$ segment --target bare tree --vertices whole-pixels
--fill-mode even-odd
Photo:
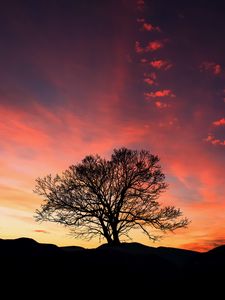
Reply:
[[[140,229],[151,239],[155,240],[159,236],[154,232],[158,230],[164,232],[187,226],[189,222],[187,218],[182,218],[182,212],[173,206],[168,206],[161,208],[160,204],[157,200],[162,192],[168,187],[165,181],[165,176],[162,172],[158,157],[145,150],[139,151],[123,148],[114,150],[110,160],[104,159],[97,155],[86,156],[79,164],[70,166],[61,176],[57,175],[53,177],[49,175],[43,178],[37,178],[34,192],[44,197],[44,203],[36,213],[35,217],[37,221],[49,221],[63,224],[72,228],[74,236],[91,239],[97,235],[105,238],[109,244],[120,244],[120,236],[128,236],[128,232],[132,229]],[[154,227],[153,234],[149,229]]]

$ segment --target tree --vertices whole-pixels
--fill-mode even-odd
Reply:
[[[54,178],[50,175],[43,178],[37,178],[34,192],[45,198],[40,210],[37,210],[35,217],[37,221],[49,221],[63,224],[72,228],[73,236],[91,239],[95,236],[104,237],[109,244],[115,245],[120,243],[120,237],[125,236],[129,237],[128,233],[132,229],[140,228],[149,238],[154,240],[159,237],[155,231],[161,231],[165,232],[170,231],[187,226],[189,222],[187,218],[182,218],[182,212],[173,206],[168,206],[161,208],[160,204],[157,200],[162,192],[166,190],[165,176],[162,172],[158,157],[145,150],[139,151],[123,148],[114,150],[110,160],[103,159],[98,155],[86,156],[81,163],[70,166],[61,176],[57,174]],[[151,228],[155,229],[153,234],[150,230]]]

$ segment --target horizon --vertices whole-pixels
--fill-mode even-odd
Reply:
[[[222,244],[218,246],[213,247],[209,249],[204,249],[200,248],[200,250],[196,250],[178,247],[162,246],[164,245],[157,246],[144,244],[136,241],[123,242],[123,241],[118,245],[110,246],[107,242],[99,244],[94,247],[86,247],[79,245],[74,244],[70,245],[58,245],[53,243],[43,242],[39,242],[33,238],[22,236],[20,237],[11,239],[9,238],[4,239],[0,238],[0,240],[9,241],[14,241],[22,239],[31,240],[39,244],[48,245],[52,245],[56,246],[60,248],[71,247],[83,248],[85,250],[92,250],[100,248],[103,246],[108,246],[112,248],[117,248],[124,244],[129,245],[137,244],[138,245],[150,248],[158,249],[159,248],[184,250],[185,251],[192,251],[200,253],[205,253],[209,251],[217,248],[223,246],[225,247],[225,244]]]
[[[48,222],[36,223],[33,216],[44,200],[33,193],[36,178],[63,172],[71,165],[80,162],[86,155],[97,154],[108,159],[114,148],[125,147],[132,149],[145,149],[158,156],[169,187],[158,200],[163,205],[173,205],[181,210],[192,222],[187,229],[180,229],[173,233],[166,234],[159,242],[153,242],[136,230],[132,235],[133,241],[154,247],[172,247],[203,252],[225,244],[225,178],[224,174],[225,154],[225,4],[218,0],[192,1],[185,3],[179,1],[147,0],[83,1],[61,0],[32,3],[22,0],[2,4],[0,15],[1,56],[0,87],[0,217],[0,239],[13,239],[25,236],[41,243],[69,246],[75,244],[87,249],[100,246],[98,238],[89,241],[74,239],[65,227]]]

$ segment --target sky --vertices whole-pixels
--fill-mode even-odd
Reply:
[[[114,148],[145,149],[158,156],[170,188],[158,199],[162,205],[170,204],[180,208],[191,221],[188,228],[169,233],[159,242],[150,241],[138,231],[132,233],[133,240],[151,246],[165,246],[204,251],[225,243],[225,55],[225,2],[218,0],[165,1],[161,0],[115,0],[111,1],[65,0],[5,1],[0,11],[0,238],[30,237],[38,241],[60,245],[78,245],[89,248],[100,246],[99,239],[89,241],[73,239],[68,230],[60,225],[45,222],[38,224],[33,217],[43,200],[33,192],[36,178],[60,173],[90,154],[98,154],[108,159]]]

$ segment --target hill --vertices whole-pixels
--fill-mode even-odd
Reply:
[[[41,279],[42,282],[54,282],[55,287],[59,282],[61,286],[65,285],[71,288],[75,285],[78,290],[82,285],[89,286],[92,284],[103,287],[106,286],[117,285],[126,290],[126,286],[125,282],[129,282],[129,286],[138,289],[142,286],[149,286],[149,288],[178,286],[183,287],[191,286],[200,287],[202,281],[205,289],[208,283],[213,286],[213,282],[219,283],[222,278],[219,271],[225,270],[225,245],[214,249],[204,253],[175,248],[159,247],[150,247],[137,243],[124,243],[117,247],[111,247],[106,244],[94,249],[87,249],[80,247],[60,247],[50,244],[42,244],[27,238],[21,238],[13,240],[0,240],[1,271],[4,275],[4,277],[12,282],[16,282],[22,278],[25,281]]]

